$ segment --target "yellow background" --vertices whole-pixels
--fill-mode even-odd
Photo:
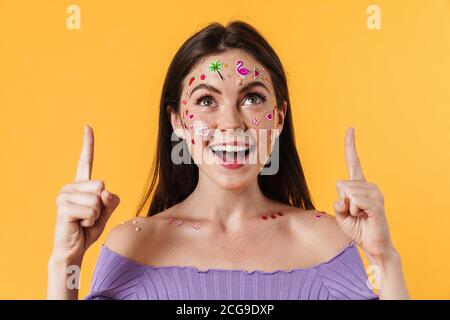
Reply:
[[[122,201],[99,241],[87,252],[82,270],[80,298],[87,294],[100,246],[111,227],[133,216],[150,168],[156,141],[158,104],[165,72],[178,47],[193,33],[213,21],[224,23],[234,19],[246,20],[261,31],[278,53],[287,71],[298,146],[314,202],[319,209],[333,213],[332,204],[336,197],[335,180],[347,178],[344,155],[344,132],[349,125],[355,125],[357,145],[366,179],[379,185],[386,198],[386,208],[394,243],[402,255],[405,276],[413,298],[450,299],[450,231],[450,0],[387,1],[341,0],[279,1],[162,1],[68,1],[44,0],[36,1],[0,0],[0,186],[1,208],[0,233],[0,299],[45,299],[47,275],[47,261],[51,250],[55,215],[55,199],[62,185],[73,180],[80,150],[84,124],[89,123],[94,129],[96,142],[93,178],[105,180],[107,188],[119,194]],[[382,30],[369,30],[366,26],[367,8],[372,2],[381,8]],[[72,3],[81,7],[81,30],[68,30],[66,9]]]

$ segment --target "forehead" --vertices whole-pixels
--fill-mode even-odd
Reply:
[[[265,79],[268,85],[270,81],[270,75],[261,63],[258,62],[252,55],[241,49],[231,49],[224,52],[206,56],[199,61],[192,69],[184,79],[183,83],[183,87],[189,87],[197,77],[202,77],[206,82],[215,83],[220,86],[225,85],[229,85],[231,81],[226,81],[228,79],[235,81],[235,79],[240,76],[236,72],[236,63],[241,62],[242,67],[248,68],[252,73],[256,67],[261,76],[258,81],[264,82]],[[215,62],[216,71],[218,69],[221,74],[226,80],[221,82],[219,77],[210,69]],[[251,80],[249,76],[246,81]]]
[[[243,50],[237,49],[231,49],[221,53],[212,55],[202,58],[199,62],[193,69],[194,70],[198,68],[206,68],[206,69],[210,66],[211,62],[218,60],[225,64],[229,67],[233,67],[236,61],[242,61],[246,64],[257,65],[261,66],[252,55]]]

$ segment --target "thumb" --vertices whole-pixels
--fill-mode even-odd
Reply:
[[[334,210],[338,219],[343,219],[347,217],[350,213],[349,212],[349,207],[348,205],[345,197],[339,199],[334,202]]]
[[[120,198],[117,195],[105,190],[103,190],[102,194],[101,192],[101,197],[104,208],[104,212],[102,212],[102,216],[103,214],[106,222],[109,218],[115,209],[116,209],[120,202]]]

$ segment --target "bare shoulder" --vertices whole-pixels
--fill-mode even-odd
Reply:
[[[151,246],[157,244],[153,241],[161,228],[163,222],[160,214],[149,217],[136,217],[122,223],[113,227],[110,231],[105,242],[105,246],[109,249],[124,256],[137,261],[145,261],[146,257],[142,253],[151,251]]]
[[[296,235],[297,238],[309,251],[314,252],[317,257],[317,261],[325,261],[335,256],[344,248],[351,243],[351,239],[342,231],[334,216],[326,212],[318,210],[307,210],[299,208],[291,207],[287,211],[287,215],[291,232]]]

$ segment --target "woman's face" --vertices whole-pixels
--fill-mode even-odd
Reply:
[[[273,141],[281,131],[286,107],[285,102],[280,110],[276,106],[275,94],[270,75],[265,68],[252,57],[244,51],[235,49],[219,54],[206,57],[195,66],[184,80],[182,86],[182,95],[180,101],[180,112],[171,116],[173,126],[175,131],[186,140],[190,154],[202,173],[223,188],[228,189],[239,189],[249,185],[257,176],[267,161],[273,149]]]

